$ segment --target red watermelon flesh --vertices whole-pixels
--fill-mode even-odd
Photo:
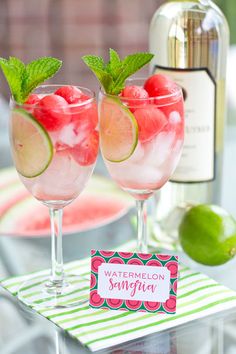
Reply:
[[[85,191],[73,202],[64,208],[63,223],[63,234],[74,233],[88,230],[105,225],[122,217],[133,206],[133,202],[132,198],[118,188],[112,181],[100,176],[93,175],[89,182]],[[17,237],[31,237],[50,236],[50,225],[48,208],[32,197],[19,180],[17,174],[13,168],[9,168],[1,170],[0,175],[0,235],[7,235]]]
[[[121,198],[113,196],[105,196],[101,194],[83,194],[71,204],[64,208],[63,223],[63,234],[85,231],[102,226],[118,219],[125,214],[132,204],[130,202]],[[24,213],[19,213],[19,216],[15,217],[10,229],[6,233],[10,235],[30,237],[49,236],[50,234],[50,224],[48,208],[39,202],[30,198],[26,202],[26,203],[30,202],[27,208],[24,208]]]

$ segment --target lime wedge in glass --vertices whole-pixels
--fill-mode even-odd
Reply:
[[[38,176],[44,172],[52,160],[53,154],[53,145],[49,135],[42,125],[29,113],[22,109],[19,108],[12,111],[11,126],[11,134],[13,154],[15,165],[17,170],[22,176],[30,178]]]
[[[128,108],[123,105],[119,99],[115,98],[110,98],[104,97],[101,103],[100,112],[100,124],[101,148],[103,156],[108,160],[112,162],[121,162],[128,159],[133,153],[137,145],[138,139],[138,126],[135,118]]]

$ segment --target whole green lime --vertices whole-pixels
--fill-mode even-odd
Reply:
[[[202,264],[213,266],[224,264],[234,257],[236,253],[236,223],[234,219],[230,214],[220,207],[215,205],[199,205],[193,207],[187,211],[183,218],[179,227],[179,237],[182,248],[190,258]]]

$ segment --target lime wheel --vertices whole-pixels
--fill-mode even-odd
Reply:
[[[138,126],[136,120],[134,116],[127,107],[122,104],[119,99],[115,98],[109,98],[105,97],[101,102],[100,113],[100,124],[101,146],[102,153],[104,157],[108,160],[112,162],[121,162],[128,159],[133,153],[137,145],[138,139]]]
[[[11,138],[13,157],[17,171],[24,177],[32,178],[41,175],[49,165],[53,156],[53,145],[50,136],[42,125],[29,113],[22,109],[19,108],[12,111],[11,124]]]

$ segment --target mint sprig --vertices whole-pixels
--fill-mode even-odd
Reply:
[[[48,57],[43,57],[33,61],[26,65],[19,59],[15,57],[9,57],[9,59],[0,58],[0,66],[9,85],[11,93],[15,101],[20,104],[24,103],[27,99],[29,95],[37,86],[55,75],[60,68],[62,64],[62,62],[56,58]]]
[[[90,69],[91,69],[98,79],[104,90],[108,94],[117,95],[121,92],[125,85],[125,82],[128,77],[132,75],[140,69],[145,65],[150,62],[154,55],[150,53],[138,53],[129,55],[122,60],[120,58],[118,54],[115,50],[111,49],[109,50],[110,58],[108,63],[104,62],[103,58],[93,55],[86,55],[81,58]]]

